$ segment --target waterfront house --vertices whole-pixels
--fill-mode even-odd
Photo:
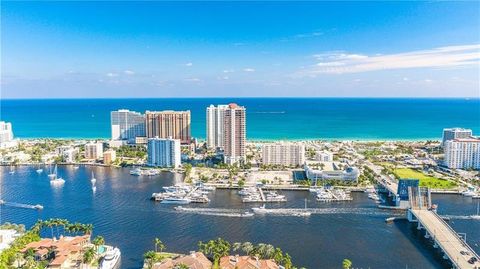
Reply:
[[[82,255],[81,253],[82,249],[90,243],[90,235],[83,235],[85,236],[65,237],[61,237],[58,239],[44,238],[37,242],[30,243],[21,251],[24,253],[31,249],[35,252],[35,260],[39,261],[48,260],[48,268],[57,269],[76,268],[78,264],[80,264],[82,260]]]
[[[225,256],[220,259],[220,269],[283,269],[283,267],[278,265],[273,259],[263,260],[255,257],[245,256],[234,255],[236,256]]]
[[[181,256],[174,259],[166,259],[161,262],[154,265],[152,269],[170,269],[174,268],[178,265],[183,264],[187,266],[191,269],[208,269],[212,268],[212,262],[206,258],[204,254],[200,252],[193,252],[189,255]]]

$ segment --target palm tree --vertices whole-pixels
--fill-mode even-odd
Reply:
[[[273,254],[273,258],[277,263],[281,263],[283,259],[283,253],[281,249],[277,247],[277,249],[276,247]]]
[[[105,241],[103,237],[101,236],[96,236],[92,242],[95,246],[96,249],[98,249],[98,247],[106,243],[105,242]]]
[[[143,256],[146,261],[147,265],[147,269],[152,269],[154,264],[156,261],[157,257],[157,253],[153,251],[147,251]]]
[[[348,259],[344,259],[342,263],[342,268],[345,269],[350,269],[352,266],[352,262]]]
[[[242,243],[238,242],[235,242],[232,247],[233,251],[237,251],[241,249],[242,247]]]
[[[160,252],[164,252],[163,251],[166,247],[163,243],[159,238],[155,238],[154,242],[155,246],[155,252],[158,252],[157,248],[160,249]]]
[[[242,251],[244,251],[249,257],[250,255],[254,249],[254,247],[252,243],[250,242],[244,242],[241,247]]]
[[[93,260],[95,256],[95,251],[91,246],[84,251],[83,256],[82,262],[85,264],[89,265]]]
[[[274,246],[269,244],[268,243],[265,247],[264,254],[264,258],[267,259],[271,259],[273,257],[275,250]]]
[[[285,268],[286,269],[291,269],[292,267],[291,256],[287,253],[286,253],[283,258],[283,261],[282,262]]]

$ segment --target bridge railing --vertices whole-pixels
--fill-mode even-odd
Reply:
[[[480,258],[478,254],[469,246],[465,239],[462,238],[448,223],[435,212],[433,211],[431,211],[436,218],[445,226],[446,226],[449,231],[454,234],[454,235],[462,244],[471,254],[471,255],[476,257],[478,261]]]

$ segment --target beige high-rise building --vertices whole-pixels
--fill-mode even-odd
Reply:
[[[232,103],[224,110],[224,155],[225,163],[229,164],[233,164],[245,160],[246,150],[245,151],[246,143],[246,112],[245,107]]]
[[[274,143],[264,144],[262,147],[262,156],[263,164],[270,165],[298,166],[305,164],[305,145],[298,143],[291,143],[283,142],[281,143]]]
[[[157,137],[162,138],[171,138],[180,140],[182,144],[186,144],[190,143],[191,137],[191,120],[190,111],[146,111],[145,115],[146,121],[146,134],[148,138],[153,138]]]

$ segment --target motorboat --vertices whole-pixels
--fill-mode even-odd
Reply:
[[[121,255],[121,253],[119,249],[118,248],[114,248],[112,249],[107,251],[100,264],[100,265],[99,269],[112,269],[116,267],[116,266],[119,262]]]
[[[38,204],[33,207],[33,208],[37,210],[43,210],[44,207],[42,205]]]
[[[247,212],[242,213],[241,216],[244,217],[253,217],[254,215],[254,213],[246,211]]]
[[[260,206],[262,207],[253,207],[252,210],[254,213],[259,214],[263,214],[267,213],[267,208],[266,210],[265,205]]]
[[[96,186],[92,186],[92,192],[95,193],[97,189]]]

